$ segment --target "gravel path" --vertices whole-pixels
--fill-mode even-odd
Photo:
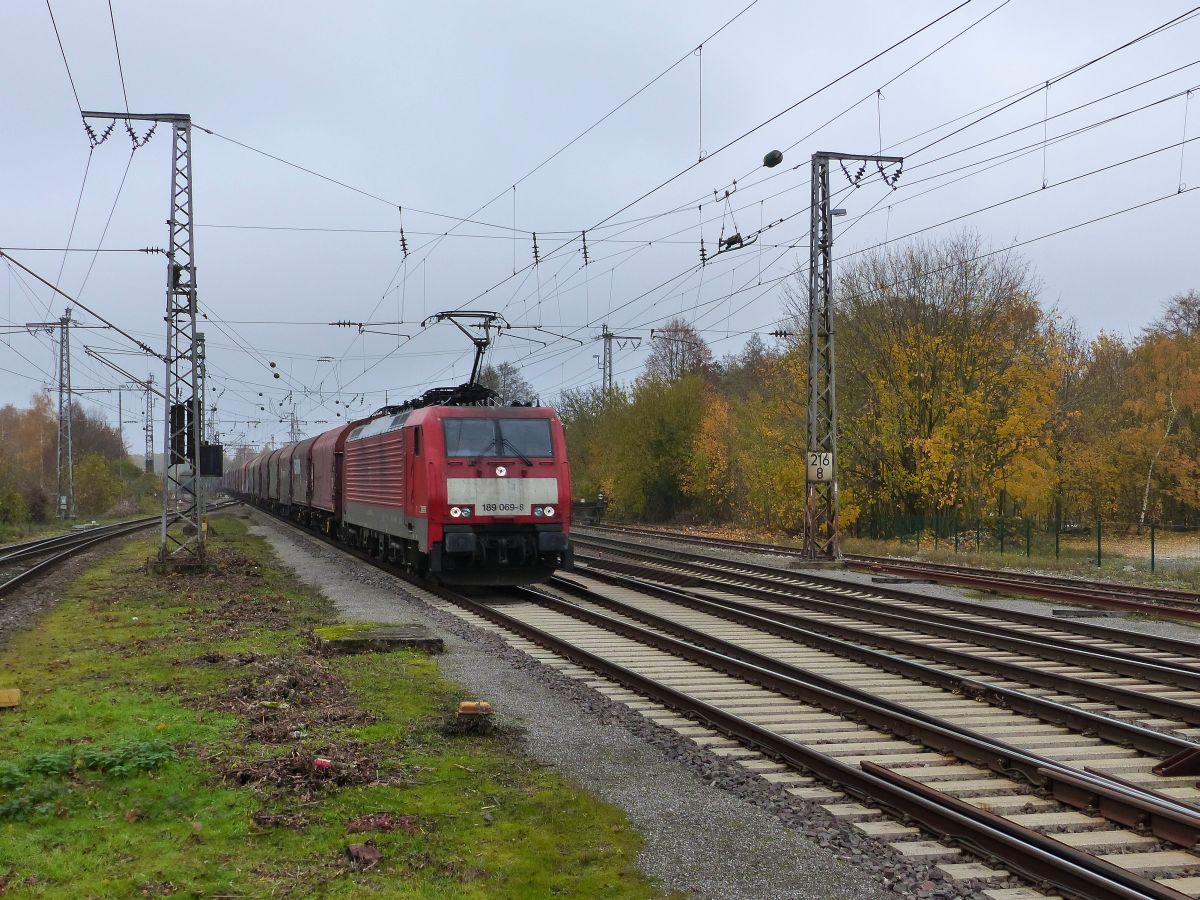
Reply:
[[[646,842],[638,862],[668,890],[694,897],[817,900],[857,900],[916,895],[915,888],[930,873],[900,865],[869,840],[834,824],[816,822],[803,805],[656,725],[503,645],[496,637],[422,604],[420,590],[323,545],[320,541],[256,515],[253,532],[266,538],[284,563],[302,581],[325,592],[347,621],[425,624],[445,637],[447,652],[438,659],[441,672],[474,694],[492,700],[504,717],[523,728],[527,753],[625,811]],[[955,896],[941,891],[949,886],[925,881],[922,896]]]

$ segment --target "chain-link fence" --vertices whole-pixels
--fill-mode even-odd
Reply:
[[[1137,572],[1200,579],[1200,525],[1156,523],[1143,524],[1097,519],[1089,521],[1069,519],[1050,521],[1019,517],[971,517],[951,515],[917,515],[892,516],[857,522],[844,536],[843,546],[847,552],[912,555],[931,557],[957,556],[991,558],[993,562],[1067,569],[1086,568]]]

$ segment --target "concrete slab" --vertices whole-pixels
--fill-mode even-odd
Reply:
[[[972,862],[974,863],[939,864],[936,868],[949,878],[957,880],[963,880],[976,879],[985,881],[995,879],[1008,877],[1010,874],[1008,870],[991,868],[985,864]]]
[[[1107,824],[1107,819],[1092,817],[1080,812],[1054,812],[1052,813],[1020,813],[1007,815],[1008,819],[1018,824],[1032,828],[1064,826],[1088,826],[1099,827]]]
[[[1052,835],[1054,839],[1070,846],[1091,851],[1114,849],[1122,847],[1152,846],[1159,844],[1159,839],[1151,835],[1143,835],[1124,830],[1115,830],[1111,831],[1091,831],[1068,833],[1056,833]]]
[[[836,804],[824,805],[822,808],[831,815],[839,819],[851,821],[870,818],[881,815],[880,810],[868,807],[858,803],[849,803],[845,804]]]
[[[1127,853],[1103,854],[1100,858],[1119,866],[1141,874],[1165,871],[1178,868],[1200,866],[1200,856],[1186,851],[1176,850]]]
[[[890,843],[889,846],[899,854],[907,858],[925,860],[950,859],[962,855],[962,850],[948,846],[933,840],[920,840],[916,841],[903,841]]]
[[[868,835],[884,838],[888,837],[915,836],[921,833],[919,828],[904,825],[893,821],[884,820],[880,821],[862,821],[854,823],[854,828]]]

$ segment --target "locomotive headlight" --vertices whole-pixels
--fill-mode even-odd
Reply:
[[[469,517],[471,514],[471,508],[465,506],[460,508],[460,513],[462,517]]]
[[[536,517],[540,517],[544,515],[544,510],[540,507],[535,507],[534,514]]]
[[[544,516],[552,516],[555,514],[555,510],[553,506],[546,506],[544,509]]]
[[[462,511],[456,506],[450,508],[450,515],[455,518],[462,516]]]

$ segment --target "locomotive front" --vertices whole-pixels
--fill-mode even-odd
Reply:
[[[544,580],[557,568],[572,565],[569,529],[571,485],[562,426],[552,409],[544,407],[436,407],[428,410],[431,437],[437,435],[438,448],[431,448],[429,498],[430,536],[430,570],[449,583],[519,583]]]

